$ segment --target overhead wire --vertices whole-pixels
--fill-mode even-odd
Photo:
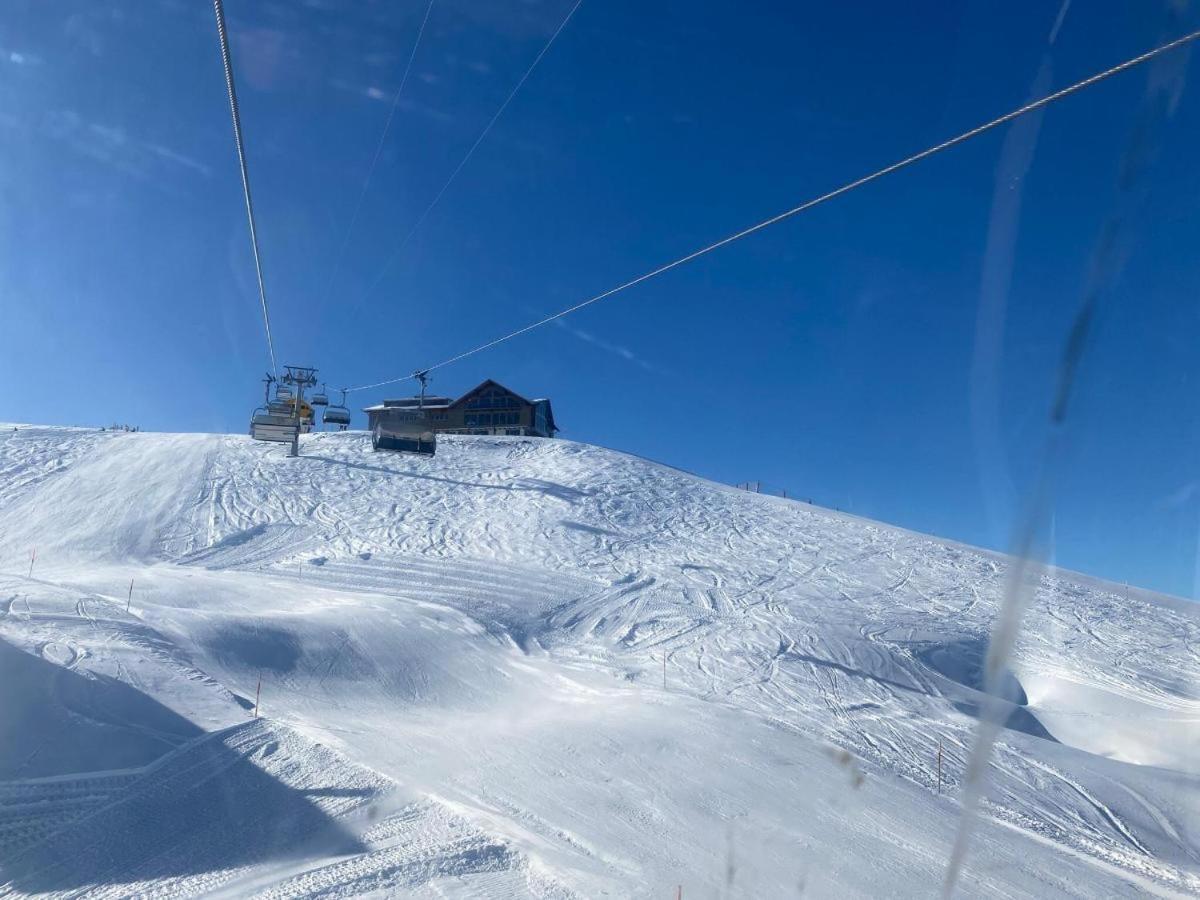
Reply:
[[[450,187],[470,159],[508,107],[579,8],[584,0],[577,0],[574,4],[492,117],[429,204],[417,219],[404,238],[387,259],[360,299],[365,299],[375,290]]]
[[[617,294],[723,247],[936,154],[951,148],[1024,115],[1044,107],[1200,38],[1199,29],[1027,104],[949,139],[873,172],[707,245],[576,304],[509,333],[410,374],[345,389],[352,392],[386,386],[415,378],[418,373],[426,373],[447,366],[529,332]]]
[[[431,12],[436,0],[429,0],[398,87],[393,96],[389,111],[372,159],[336,257],[333,269],[324,293],[324,301],[328,300],[340,271],[346,250],[355,227],[384,147],[402,94],[407,82]]]
[[[236,147],[239,163],[251,242],[266,336],[273,375],[277,378],[278,374],[262,266],[241,125],[240,116],[222,0],[213,0],[224,71],[230,105]]]

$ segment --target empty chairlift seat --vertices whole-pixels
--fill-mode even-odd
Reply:
[[[269,409],[259,408],[252,416],[250,428],[250,436],[255,440],[285,443],[290,443],[295,440],[300,430],[300,421],[290,414],[279,414]]]
[[[335,425],[345,427],[350,424],[350,414],[347,408],[335,405],[329,405],[324,412],[322,419],[324,424],[329,425]]]
[[[345,399],[346,391],[342,390],[342,403],[327,405],[322,416],[322,421],[324,425],[333,425],[344,431],[350,425],[351,419],[350,411],[345,404]]]
[[[436,452],[436,436],[427,412],[421,409],[403,408],[377,408],[377,414],[373,415],[372,446],[374,450],[392,450],[432,455]]]

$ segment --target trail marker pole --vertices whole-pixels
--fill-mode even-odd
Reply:
[[[131,579],[127,599],[127,604],[126,613],[128,614],[130,610],[131,599],[134,580],[132,577]]]
[[[256,697],[253,716],[256,720],[259,715],[259,705],[261,690],[261,674],[258,679],[258,682],[256,690]]]
[[[663,685],[664,691],[667,690],[667,655],[664,650],[663,661]]]
[[[31,578],[32,574],[32,570],[36,559],[37,552],[36,548],[31,550],[30,559],[30,563],[27,578]]]
[[[939,739],[937,751],[937,791],[940,796],[942,789],[942,764],[943,750],[941,738]]]

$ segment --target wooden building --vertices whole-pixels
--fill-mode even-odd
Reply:
[[[546,399],[527,399],[490,379],[455,400],[444,396],[426,395],[423,407],[428,424],[436,433],[553,437],[557,430],[550,402]],[[363,409],[369,420],[368,429],[375,433],[377,423],[385,423],[397,416],[409,415],[422,404],[419,396],[384,400],[382,404]]]

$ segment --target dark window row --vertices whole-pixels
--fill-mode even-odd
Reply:
[[[519,398],[501,391],[490,390],[473,398],[466,403],[466,409],[520,409],[523,405]]]
[[[465,414],[464,424],[469,427],[476,426],[516,425],[520,423],[520,413],[469,413]]]

